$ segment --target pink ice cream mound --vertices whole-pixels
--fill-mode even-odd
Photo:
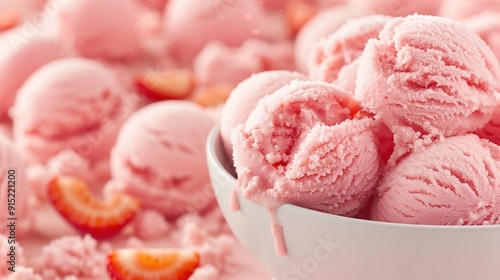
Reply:
[[[355,95],[367,110],[375,114],[393,130],[395,126],[409,127],[418,132],[448,136],[470,132],[482,127],[491,119],[495,104],[494,95],[500,79],[500,72],[498,62],[491,50],[479,37],[476,33],[457,22],[443,18],[429,16],[413,15],[403,18],[397,18],[390,21],[380,33],[379,38],[370,40],[366,46],[360,61],[357,75]]]
[[[339,29],[324,39],[320,41],[314,50],[309,65],[309,74],[311,78],[332,82],[336,80],[341,69],[345,66],[352,63],[361,55],[368,40],[372,38],[377,37],[380,31],[391,18],[387,16],[375,15],[349,20]]]
[[[22,28],[17,28],[3,34],[0,38],[0,119],[7,118],[9,110],[15,100],[16,94],[27,78],[35,72],[39,68],[52,61],[69,56],[69,50],[63,47],[63,44],[54,39],[47,36],[38,36],[26,41],[20,40]],[[14,38],[20,42],[17,45],[8,41]]]
[[[106,186],[105,192],[124,192],[137,197],[143,201],[143,207],[157,211],[167,218],[175,219],[185,213],[202,211],[215,202],[206,165],[205,145],[206,139],[214,122],[202,108],[188,101],[163,101],[146,106],[132,115],[123,126],[111,155],[111,164],[112,182]]]
[[[64,4],[58,16],[60,21],[61,37],[71,45],[83,56],[92,58],[117,59],[128,59],[136,57],[142,50],[140,44],[137,23],[138,19],[135,2],[131,0],[72,0]]]
[[[315,210],[349,216],[356,215],[370,196],[378,178],[380,160],[372,131],[373,123],[371,119],[351,120],[352,109],[344,105],[351,102],[351,95],[327,83],[315,81],[293,81],[274,93],[261,99],[256,107],[251,113],[247,121],[233,130],[232,136],[234,163],[238,174],[237,191],[247,198],[273,209],[284,203],[289,203]]]
[[[307,80],[307,77],[297,72],[283,71],[266,71],[255,74],[241,82],[237,86],[231,93],[222,110],[220,126],[221,136],[227,155],[232,156],[231,130],[240,124],[244,124],[249,115],[259,101],[262,97],[273,93],[280,88],[294,80]]]
[[[14,121],[14,136],[21,153],[31,161],[44,163],[64,149],[71,149],[92,162],[104,159],[108,156],[120,126],[125,118],[126,113],[123,93],[121,88],[112,72],[100,63],[91,60],[79,58],[71,58],[52,62],[41,68],[30,77],[19,91],[12,113],[12,117]]]
[[[374,220],[400,223],[438,225],[467,225],[500,224],[500,147],[473,134],[468,135],[451,137],[407,156],[393,169],[382,178],[379,187],[372,214]]]

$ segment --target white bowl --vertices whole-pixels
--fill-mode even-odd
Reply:
[[[212,131],[207,142],[207,160],[213,187],[218,203],[227,222],[238,239],[248,250],[263,265],[279,280],[413,280],[500,280],[500,225],[490,226],[433,226],[394,224],[349,218],[327,214],[287,204],[278,209],[278,215],[283,227],[284,237],[288,252],[286,256],[278,256],[275,251],[269,213],[264,207],[239,196],[240,211],[235,212],[230,209],[230,197],[235,184],[235,177],[231,161],[227,158],[221,144],[218,125]]]

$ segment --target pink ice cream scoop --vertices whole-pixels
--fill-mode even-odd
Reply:
[[[124,192],[142,199],[144,208],[156,210],[168,218],[174,219],[186,213],[202,211],[215,202],[206,165],[205,142],[209,132],[214,122],[202,108],[195,104],[187,101],[163,101],[146,106],[132,115],[123,126],[111,155],[111,166],[112,180],[105,188],[105,193]]]
[[[267,42],[263,40],[253,39],[248,39],[241,47],[241,53],[252,53],[258,56],[262,64],[265,71],[274,70],[289,70],[291,71],[295,69],[294,58],[294,47],[292,42],[286,41],[271,42]]]
[[[480,14],[480,13],[489,11],[492,12],[500,12],[500,1],[496,0],[444,0],[441,6],[439,15],[445,17],[457,20],[462,20],[472,16]]]
[[[500,224],[500,147],[473,134],[468,135],[451,137],[434,143],[420,151],[415,152],[407,156],[393,169],[382,178],[378,189],[378,193],[372,212],[373,220],[400,223],[438,225],[475,225]]]
[[[136,13],[136,5],[133,0],[109,0],[105,1],[97,0],[75,0],[63,4],[58,12],[59,26],[62,40],[66,41],[76,49],[82,56],[91,58],[112,59],[130,59],[135,57],[143,51],[139,41],[138,26],[138,16]]]
[[[297,35],[295,42],[295,64],[299,72],[307,73],[309,61],[315,45],[324,37],[334,32],[344,24],[348,19],[352,19],[360,17],[367,14],[356,10],[350,6],[345,5],[331,8],[319,12],[304,25]]]
[[[358,9],[370,13],[379,14],[391,16],[405,16],[416,13],[420,14],[429,15],[437,15],[440,7],[443,0],[421,0],[417,1],[413,0],[349,0],[348,3],[349,3]]]
[[[495,12],[485,12],[469,17],[462,21],[463,24],[476,32],[487,44],[492,50],[499,61],[500,59],[500,9]]]
[[[491,118],[495,104],[494,95],[499,83],[500,73],[498,61],[492,52],[476,33],[457,22],[443,18],[431,16],[412,15],[404,18],[396,18],[387,23],[377,39],[373,39],[368,42],[360,59],[357,75],[355,94],[366,110],[373,113],[393,130],[397,130],[397,126],[410,128],[417,132],[425,134],[449,136],[473,131],[485,125]]]
[[[0,235],[12,236],[23,235],[29,230],[30,226],[29,206],[28,202],[29,192],[26,176],[26,164],[23,160],[11,141],[6,138],[0,134],[0,190],[0,208],[5,210],[0,212],[0,218],[8,224],[11,217],[16,219],[11,221],[16,225],[12,228],[6,226],[0,227]]]
[[[196,80],[199,85],[206,86],[221,84],[228,84],[235,85],[247,78],[252,74],[260,72],[264,70],[264,66],[261,61],[259,56],[255,53],[247,52],[242,52],[240,48],[235,48],[229,47],[219,42],[212,42],[207,45],[197,56],[193,63],[193,67]]]
[[[20,90],[12,111],[13,126],[15,142],[23,156],[31,161],[44,163],[64,149],[71,149],[92,162],[107,158],[116,138],[119,128],[132,108],[126,108],[124,93],[112,72],[100,63],[91,60],[80,58],[70,58],[52,62],[39,69],[29,78]]]
[[[373,15],[347,21],[345,24],[336,31],[318,42],[310,55],[309,67],[309,74],[311,78],[324,81],[331,82],[336,80],[341,69],[345,66],[354,62],[362,53],[369,39],[377,37],[380,32],[385,25],[391,18],[387,16]]]
[[[234,165],[238,176],[236,190],[243,196],[263,205],[272,210],[285,203],[289,203],[315,210],[339,215],[354,216],[361,210],[371,195],[379,176],[380,159],[373,130],[375,125],[373,119],[349,119],[357,111],[351,94],[327,83],[315,81],[293,81],[272,94],[261,99],[244,124],[238,126],[233,130],[232,135]]]
[[[227,84],[235,85],[246,79],[252,74],[264,71],[275,70],[293,70],[293,45],[288,42],[280,42],[272,43],[256,39],[249,39],[239,47],[229,47],[218,42],[213,42],[207,45],[198,55],[194,61],[193,66],[197,83],[203,86],[226,83]]]
[[[168,41],[169,45],[169,50],[173,57],[178,58],[182,63],[190,64],[197,54],[210,41],[217,40],[229,46],[240,46],[246,39],[258,36],[261,31],[260,21],[259,20],[263,12],[257,1],[231,1],[217,0],[213,1],[199,0],[170,0],[166,7],[164,18],[164,23],[165,37]]]
[[[344,24],[349,19],[355,18],[366,15],[349,6],[343,5],[336,7],[330,8],[319,12],[304,25],[297,35],[295,42],[295,65],[300,72],[307,73],[308,67],[308,61],[314,46],[318,41],[334,32]]]
[[[238,84],[236,88],[232,91],[222,111],[220,126],[221,136],[227,155],[232,155],[231,130],[237,126],[244,123],[253,109],[261,98],[272,93],[294,80],[307,80],[307,77],[297,72],[283,71],[267,71],[252,75],[252,76]]]
[[[0,38],[0,81],[0,119],[7,118],[9,109],[13,104],[18,90],[29,76],[39,68],[50,62],[70,55],[70,51],[63,47],[61,43],[55,39],[45,36],[37,36],[28,40],[22,37],[21,28],[16,28],[2,34]]]

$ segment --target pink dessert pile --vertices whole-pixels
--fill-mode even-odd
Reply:
[[[500,224],[500,132],[498,91],[500,87],[498,3],[494,1],[456,1],[261,0],[0,0],[0,217],[5,224],[0,227],[0,280],[90,280],[125,279],[220,280],[272,279],[261,264],[256,263],[231,233],[219,210],[210,184],[205,153],[207,136],[214,125],[219,122],[225,151],[232,157],[238,176],[236,192],[269,208],[272,214],[284,202],[331,214],[400,223],[451,225]]]
[[[332,214],[398,223],[434,225],[500,225],[500,146],[495,137],[500,132],[495,118],[500,84],[500,65],[492,50],[476,32],[460,22],[437,16],[415,14],[402,17],[368,16],[347,22],[334,33],[317,42],[309,66],[310,81],[293,80],[255,102],[245,102],[254,106],[243,122],[232,125],[236,103],[228,102],[223,112],[221,127],[231,124],[232,130],[221,129],[223,142],[230,138],[237,181],[231,203],[233,210],[239,210],[237,194],[263,205],[270,211],[278,255],[286,255],[286,248],[280,235],[276,209],[286,203]],[[353,82],[343,89],[339,85],[345,67],[352,76]],[[262,72],[243,82],[258,78],[267,79]],[[275,81],[282,81],[273,73]]]

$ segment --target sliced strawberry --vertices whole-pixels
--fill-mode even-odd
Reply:
[[[355,117],[361,110],[361,105],[354,97],[346,96],[345,97],[339,100],[338,101],[341,106],[350,110],[350,113],[351,117]]]
[[[293,33],[297,34],[304,25],[315,15],[316,12],[315,7],[303,0],[289,0],[285,8],[285,17],[288,24]]]
[[[164,72],[148,72],[138,76],[136,80],[136,87],[138,92],[154,100],[182,99],[188,97],[192,92],[195,86],[194,77],[193,73],[188,70],[182,70],[172,70]]]
[[[210,87],[199,88],[193,95],[193,101],[198,104],[205,107],[216,106],[225,102],[234,88],[234,86],[227,84],[217,84],[219,85],[208,86]]]
[[[19,16],[17,13],[9,11],[0,11],[0,32],[5,31],[14,27],[18,25],[19,23]]]
[[[58,212],[70,223],[76,228],[83,233],[87,233],[98,239],[108,238],[118,234],[125,225],[133,219],[140,207],[140,200],[124,194],[116,194],[107,201],[99,200],[92,195],[87,184],[83,181],[77,178],[66,176],[60,176],[55,178],[51,181],[48,189],[49,197]]]
[[[184,280],[188,279],[199,265],[200,261],[200,256],[198,252],[190,250],[162,249],[120,249],[109,252],[107,258],[107,270],[109,275],[112,280],[139,280],[143,279],[154,280]]]

